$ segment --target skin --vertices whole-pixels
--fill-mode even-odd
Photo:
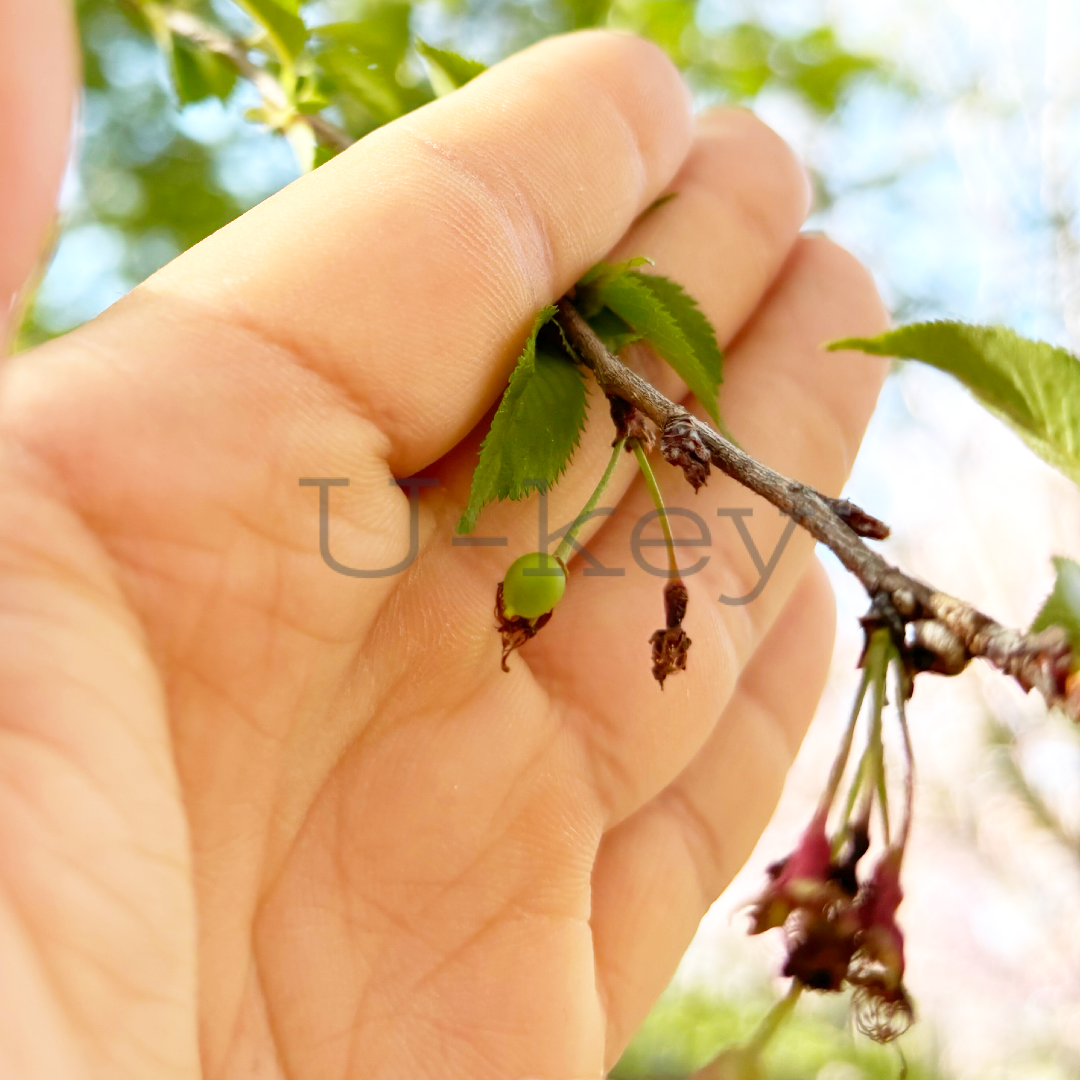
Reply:
[[[784,525],[777,514],[719,475],[695,498],[674,470],[656,463],[671,503],[695,509],[712,529],[709,565],[689,580],[690,667],[660,691],[650,677],[647,638],[662,622],[661,580],[642,571],[628,553],[635,520],[650,507],[629,455],[617,473],[589,549],[624,577],[584,577],[579,559],[551,624],[501,671],[491,612],[495,585],[515,555],[537,548],[536,501],[488,508],[478,534],[508,537],[507,548],[450,545],[485,426],[534,313],[601,257],[645,253],[695,295],[729,347],[720,408],[742,445],[770,464],[835,494],[846,476],[884,371],[876,361],[818,349],[830,337],[878,332],[886,317],[867,272],[828,240],[799,236],[809,185],[788,148],[748,112],[725,110],[694,121],[680,77],[656,48],[628,36],[590,32],[545,42],[374,135],[191,250],[77,333],[5,362],[0,395],[0,1075],[35,1078],[283,1078],[298,1080],[596,1079],[612,1064],[670,976],[704,911],[744,860],[772,809],[825,677],[832,641],[832,597],[806,537],[793,539],[758,601],[722,606],[757,580],[748,553],[716,508],[754,507],[750,530],[767,555]],[[2,5],[22,36],[0,33],[0,73],[33,46],[25,80],[0,82],[5,131],[28,132],[18,170],[0,171],[4,215],[36,239],[0,250],[4,280],[16,287],[36,262],[64,155],[73,48],[63,0]],[[318,491],[300,477],[349,477],[330,493],[333,555],[351,567],[389,567],[409,549],[408,501],[392,477],[438,477],[420,500],[420,555],[404,574],[367,580],[334,574],[318,557]],[[569,522],[602,471],[612,434],[594,386],[591,422],[571,468],[548,502],[552,523]],[[686,393],[652,357],[634,359],[669,395]],[[635,226],[635,217],[665,189],[680,195]]]

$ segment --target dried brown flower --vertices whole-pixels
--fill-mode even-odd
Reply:
[[[665,425],[661,438],[661,452],[668,462],[682,469],[687,480],[696,492],[706,483],[710,472],[711,455],[701,438],[692,417],[684,413],[672,416]]]

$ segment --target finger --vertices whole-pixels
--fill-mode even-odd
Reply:
[[[802,574],[813,547],[808,534],[796,528],[767,576],[761,573],[731,519],[718,516],[718,511],[752,509],[752,517],[742,519],[763,562],[775,554],[788,522],[776,510],[715,470],[707,486],[694,497],[679,472],[658,459],[656,468],[669,505],[698,514],[698,522],[673,516],[675,531],[690,539],[708,534],[709,546],[683,551],[682,565],[707,556],[706,566],[685,579],[691,596],[684,626],[693,642],[686,671],[670,678],[661,694],[650,673],[648,638],[663,623],[662,590],[666,564],[661,550],[635,548],[634,531],[653,507],[644,486],[638,482],[589,546],[605,567],[625,568],[624,577],[592,577],[576,564],[557,617],[523,652],[534,672],[561,698],[587,701],[596,670],[615,656],[636,658],[579,719],[580,732],[596,764],[596,781],[606,799],[612,824],[663,788],[701,745],[725,704],[740,670]],[[822,238],[808,238],[799,241],[775,287],[730,350],[722,402],[724,413],[743,446],[758,459],[828,492],[837,492],[848,472],[885,368],[853,354],[824,354],[820,343],[847,333],[875,333],[885,324],[885,314],[868,273],[849,255]],[[744,603],[719,603],[721,596]]]
[[[67,157],[76,79],[76,66],[71,6],[63,0],[17,0],[0,5],[0,160],[8,164],[0,173],[0,263],[0,341],[5,341],[24,281],[32,273],[44,245],[46,233],[55,212],[57,192]]]
[[[710,113],[699,120],[693,147],[669,188],[677,198],[638,221],[610,255],[614,260],[643,254],[655,260],[657,272],[671,274],[702,302],[721,342],[727,344],[751,315],[788,256],[810,202],[805,172],[792,152],[779,136],[747,110],[727,108]],[[538,533],[541,513],[545,513],[553,530],[570,523],[601,476],[610,453],[613,432],[605,398],[590,379],[590,420],[570,467],[540,508],[538,496],[521,503],[498,503],[484,511],[480,532],[507,540],[506,551],[496,552],[505,564],[522,551],[546,545]],[[449,525],[466,502],[479,444],[488,427],[483,423],[437,468]],[[644,349],[631,358],[661,391],[679,398],[686,388],[667,364],[656,363]],[[608,489],[602,504],[613,507],[637,473],[629,455]],[[602,519],[584,532],[585,538],[595,531]]]
[[[678,72],[658,48],[628,35],[594,32],[552,39],[507,60],[460,90],[368,135],[358,145],[263,203],[152,277],[126,306],[130,314],[153,320],[161,304],[189,309],[195,318],[245,327],[253,344],[313,369],[345,390],[357,410],[389,438],[389,461],[396,475],[411,474],[448,450],[469,431],[502,388],[533,316],[611,247],[675,173],[691,142],[689,99]]]
[[[671,976],[705,912],[744,863],[774,809],[783,781],[819,698],[829,668],[835,612],[831,589],[821,564],[814,562],[741,676],[731,700],[707,743],[674,782],[652,801],[604,837],[594,872],[592,918],[597,971],[607,1007],[609,1065],[615,1061]]]

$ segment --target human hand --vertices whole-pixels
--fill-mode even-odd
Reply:
[[[727,109],[693,123],[680,77],[657,49],[627,36],[591,33],[551,40],[507,61],[460,91],[382,129],[187,253],[82,330],[8,362],[0,384],[0,951],[0,1076],[167,1078],[596,1078],[613,1063],[671,974],[705,910],[744,860],[771,810],[823,681],[831,649],[832,597],[806,537],[793,538],[760,598],[745,607],[720,606],[717,596],[745,594],[757,574],[735,531],[718,523],[707,568],[689,578],[691,663],[660,692],[649,671],[648,638],[661,619],[660,583],[628,557],[631,529],[650,505],[628,457],[607,493],[617,510],[589,540],[589,550],[624,577],[583,577],[578,563],[554,619],[502,672],[491,612],[495,585],[514,556],[536,547],[536,500],[488,508],[479,532],[509,539],[506,548],[451,544],[484,427],[533,315],[603,256],[646,254],[697,298],[729,348],[720,408],[742,444],[767,463],[835,494],[848,472],[883,371],[874,361],[819,351],[829,337],[878,332],[886,318],[866,272],[825,239],[798,237],[809,188],[789,150],[748,112]],[[410,551],[409,498],[392,480],[419,474],[439,482],[420,491],[419,554],[404,573],[366,580],[335,574],[319,557],[318,491],[300,478],[349,477],[330,493],[332,553],[349,567],[391,567]],[[548,507],[553,528],[574,516],[604,466],[612,434],[593,386],[593,422]],[[775,548],[783,520],[716,473],[690,506],[709,522],[722,507],[755,507],[751,530],[761,551]],[[0,109],[33,119],[34,95],[9,87]],[[60,4],[25,15],[46,47]],[[669,395],[686,393],[658,363],[646,375]],[[660,470],[673,505],[690,492],[678,473]],[[635,225],[635,218],[666,188],[679,197]],[[26,273],[26,257],[8,248],[8,276]],[[5,175],[7,209],[27,196]],[[27,124],[61,139],[62,124]]]

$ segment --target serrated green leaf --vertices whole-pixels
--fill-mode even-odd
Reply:
[[[625,321],[608,308],[603,308],[597,313],[588,318],[589,324],[611,354],[616,354],[625,346],[641,339],[642,335],[629,326]]]
[[[662,275],[644,274],[639,278],[657,297],[673,317],[686,337],[713,384],[714,399],[722,378],[722,353],[710,322],[700,309],[697,303],[678,283]]]
[[[555,314],[554,306],[545,308],[537,317],[480,450],[479,462],[474,472],[469,500],[456,529],[460,534],[471,532],[483,507],[497,499],[521,499],[534,490],[545,492],[564,471],[577,445],[586,410],[586,389],[578,366],[559,353],[537,347],[537,334]]]
[[[275,0],[235,0],[239,5],[257,22],[267,31],[280,58],[288,64],[303,50],[307,37],[307,30],[302,20],[297,13],[298,6],[288,6]]]
[[[1057,556],[1053,561],[1057,575],[1053,589],[1033,623],[1031,629],[1035,633],[1054,625],[1060,626],[1068,632],[1074,655],[1074,669],[1080,666],[1080,565],[1071,559]]]
[[[938,368],[959,379],[987,409],[1012,426],[1034,451],[1080,485],[1080,359],[1061,348],[1022,337],[1007,328],[977,326],[943,321],[908,325],[870,339],[850,338],[828,344],[829,350],[858,349],[876,355],[912,358]]]
[[[716,423],[720,424],[717,400],[719,381],[719,351],[707,322],[685,292],[666,279],[659,279],[660,284],[649,284],[651,277],[629,269],[611,276],[599,275],[587,289],[593,290],[599,304],[610,309],[642,336],[679,375]],[[670,296],[677,307],[673,312],[665,302],[664,296]],[[700,342],[704,354],[698,354],[694,341]],[[695,315],[686,321],[690,311]]]
[[[437,97],[443,97],[464,85],[487,69],[485,64],[463,57],[456,53],[434,47],[417,37],[414,42],[416,50],[424,60],[432,87]]]

